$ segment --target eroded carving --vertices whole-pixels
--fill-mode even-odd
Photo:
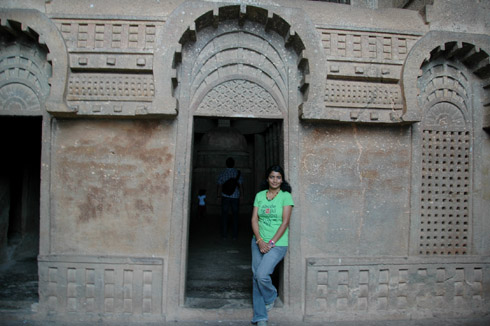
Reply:
[[[424,73],[419,80],[419,85],[422,90],[419,100],[424,110],[422,122],[420,208],[420,219],[418,227],[418,254],[423,255],[449,255],[460,254],[464,255],[470,253],[471,226],[470,205],[472,189],[471,183],[472,177],[472,142],[471,117],[468,97],[469,91],[469,82],[464,72],[457,64],[443,60],[434,60],[423,67]]]
[[[281,116],[281,111],[272,96],[264,89],[258,85],[249,81],[243,80],[232,80],[221,84],[212,89],[204,98],[196,111],[197,115],[239,116],[252,116],[256,117],[271,116]]]
[[[33,45],[19,43],[10,45],[0,49],[0,112],[7,114],[17,114],[21,115],[30,114],[41,114],[41,107],[49,93],[50,87],[48,81],[51,74],[51,67],[45,58],[46,54],[40,49]]]
[[[489,264],[463,262],[457,262],[434,264],[430,266],[420,264],[415,261],[391,262],[389,266],[384,265],[379,261],[356,259],[347,263],[343,261],[342,267],[337,265],[335,259],[318,259],[312,258],[307,260],[307,288],[309,295],[306,302],[306,313],[318,316],[328,316],[343,312],[345,316],[350,314],[355,315],[372,312],[381,313],[395,312],[400,314],[400,309],[408,313],[415,310],[428,310],[432,311],[443,310],[449,303],[455,310],[468,308],[478,311],[486,307],[482,300],[484,281],[484,276],[489,270]]]
[[[400,110],[403,106],[400,87],[398,85],[390,84],[374,83],[350,81],[328,80],[325,95],[325,103],[326,107],[364,108],[375,108],[395,110]]]
[[[402,64],[411,48],[420,37],[415,35],[354,31],[339,30],[317,27],[322,36],[322,44],[329,59],[337,58],[338,59],[361,59],[376,62],[390,61],[395,63]]]
[[[321,26],[317,26],[317,31],[321,33],[323,47],[328,61],[328,65],[325,101],[325,108],[324,112],[309,113],[307,118],[351,122],[388,123],[402,123],[404,105],[399,82],[402,70],[402,66],[410,50],[419,39],[420,35],[371,31],[341,30]]]
[[[81,50],[114,51],[127,49],[135,51],[152,51],[155,47],[156,41],[163,22],[139,21],[119,20],[121,21],[95,20],[73,19],[75,20],[55,19],[56,24],[62,33],[70,52]]]
[[[126,100],[151,101],[155,93],[155,89],[152,75],[138,74],[108,74],[96,73],[88,74],[78,73],[80,74],[71,74],[69,82],[67,99],[72,101],[83,100]]]
[[[99,258],[87,256],[83,257],[72,257],[50,256],[40,258],[40,290],[42,294],[40,303],[48,312],[95,313],[126,314],[140,316],[144,314],[157,315],[161,314],[161,295],[163,278],[162,259],[146,259],[141,261],[137,258],[128,259],[112,257]]]

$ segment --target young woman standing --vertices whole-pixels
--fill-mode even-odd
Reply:
[[[266,179],[261,186],[261,190],[256,194],[252,216],[252,228],[254,235],[252,242],[253,299],[253,314],[252,323],[257,323],[258,326],[267,326],[268,318],[268,311],[272,308],[277,297],[277,290],[272,283],[271,276],[276,266],[284,257],[288,248],[288,230],[292,209],[294,205],[291,194],[291,187],[285,179],[285,175],[283,169],[277,165],[269,168],[266,173]]]

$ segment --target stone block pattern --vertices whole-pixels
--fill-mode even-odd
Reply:
[[[155,93],[153,80],[150,75],[129,75],[109,74],[73,74],[69,80],[67,100],[97,100],[101,101],[108,100],[114,100],[123,101],[127,100],[138,101],[151,101]]]
[[[399,123],[403,114],[403,103],[399,81],[401,77],[402,66],[410,50],[420,37],[419,35],[414,35],[384,32],[345,30],[339,30],[322,26],[317,26],[327,59],[327,80],[325,96],[325,111],[317,116],[322,119],[351,122],[390,123]]]
[[[433,313],[446,313],[450,316],[459,313],[481,313],[489,309],[488,295],[482,290],[489,285],[490,262],[473,262],[469,260],[433,262],[429,263],[414,259],[391,259],[392,263],[383,262],[379,259],[354,258],[350,259],[325,259],[311,258],[307,260],[306,311],[306,318],[311,320],[334,319],[378,318],[418,317],[428,316]]]
[[[329,80],[327,83],[327,87],[325,97],[325,105],[332,107],[359,108],[377,108],[393,110],[400,110],[403,106],[402,98],[400,88],[395,85],[389,84],[379,84],[350,81]]]
[[[367,31],[359,31],[339,30],[319,27],[318,30],[321,34],[322,38],[322,43],[328,58],[337,61],[346,61],[369,62],[383,64],[402,64],[412,46],[416,43],[420,36],[416,35],[388,33]]]
[[[55,20],[67,43],[68,48],[72,51],[91,50],[107,51],[108,49],[117,50],[124,50],[131,49],[141,52],[154,49],[156,40],[157,28],[161,23],[142,21],[122,21],[89,20],[78,19],[72,20],[59,19]]]
[[[138,316],[145,315],[161,315],[162,309],[163,259],[146,259],[100,257],[46,256],[39,259],[39,274],[40,304],[43,312],[60,314],[71,313],[92,314],[97,315],[104,314],[108,315],[121,314]]]
[[[153,69],[153,53],[155,49],[157,39],[161,37],[164,21],[144,20],[110,20],[77,18],[73,19],[54,19],[65,41],[69,52],[71,73],[68,82],[67,102],[76,110],[79,115],[112,115],[129,116],[145,114],[152,110],[151,103],[154,99],[155,91]]]

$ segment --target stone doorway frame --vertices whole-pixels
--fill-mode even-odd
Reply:
[[[251,310],[245,309],[230,311],[218,309],[201,309],[189,308],[185,307],[186,278],[188,258],[189,235],[190,219],[192,200],[191,196],[192,184],[192,164],[193,160],[192,153],[194,126],[194,115],[189,114],[187,121],[188,128],[185,132],[187,136],[185,149],[176,153],[177,162],[185,162],[185,166],[180,166],[184,173],[176,171],[176,174],[183,175],[183,179],[177,187],[183,187],[175,195],[173,206],[170,252],[175,254],[174,250],[178,250],[178,260],[171,256],[169,260],[167,280],[168,287],[167,306],[167,320],[210,320],[222,318],[221,314],[227,314],[226,319],[239,320],[247,320],[250,316]],[[290,132],[291,126],[290,117],[286,116],[282,121],[282,136],[284,140],[284,164],[287,178],[291,183],[296,184],[297,174],[292,170],[291,165],[297,165],[296,156],[291,153],[298,150],[294,143],[295,150],[291,150],[291,140],[294,139],[295,144],[298,137],[297,132]],[[299,253],[299,248],[288,254],[284,260],[281,278],[281,293],[285,311],[291,301],[291,292],[289,283],[291,270],[295,269],[290,263],[297,259],[291,258]],[[292,222],[290,228],[295,229],[300,233],[300,224],[297,220]],[[298,239],[290,239],[290,243],[299,246],[299,236]],[[179,135],[182,131],[180,127],[183,123],[179,123]],[[179,261],[181,264],[173,264],[172,261]],[[181,223],[180,227],[176,225],[177,220]],[[178,202],[178,209],[174,206]],[[299,212],[294,213],[299,217]],[[180,250],[176,248],[180,245]],[[177,270],[172,271],[173,267]]]
[[[196,148],[200,139],[195,138],[196,133],[203,134],[212,130],[217,127],[232,127],[244,136],[248,136],[247,152],[251,158],[250,165],[244,166],[242,161],[240,166],[234,166],[242,172],[245,190],[240,199],[240,235],[239,239],[240,255],[245,255],[245,250],[250,254],[249,241],[245,247],[242,242],[245,236],[248,240],[252,235],[251,230],[246,229],[246,224],[250,225],[250,216],[256,192],[264,177],[266,169],[273,164],[284,166],[284,136],[283,119],[258,119],[213,117],[209,116],[205,117],[194,115],[193,133],[191,161],[191,181],[189,185],[191,196],[189,203],[189,210],[188,227],[188,237],[187,248],[193,247],[192,242],[195,235],[192,230],[192,225],[197,222],[194,217],[196,213],[193,209],[197,194],[197,189],[195,183],[201,181],[200,184],[207,184],[207,197],[208,213],[211,211],[207,221],[216,224],[216,220],[210,221],[209,217],[217,217],[219,226],[220,204],[215,197],[216,187],[216,171],[207,171],[205,182],[195,173],[196,163],[196,158],[199,162],[199,152]],[[276,269],[274,275],[279,284],[278,291],[281,302],[284,298],[284,270],[282,261]],[[184,306],[190,309],[201,309],[195,301],[188,305],[188,277],[185,286]],[[236,157],[241,155],[236,152],[226,152],[216,164],[224,164],[224,159],[229,156]],[[225,252],[230,247],[237,248],[235,240],[235,244],[223,241],[223,248]],[[186,272],[192,269],[189,254],[186,258]],[[204,301],[203,309],[208,309],[205,302],[211,298],[198,297]],[[215,241],[220,238],[217,230],[214,238],[210,238],[209,241]],[[218,167],[209,163],[199,169]],[[204,124],[201,126],[196,126],[199,122]],[[213,151],[214,155],[220,155]],[[251,290],[245,294],[251,294]],[[212,181],[208,178],[212,176]]]
[[[238,62],[237,70],[220,72],[217,79],[211,79],[201,87],[192,88],[192,67],[186,66],[186,59],[192,51],[193,44],[201,38],[192,37],[200,32],[194,26],[187,30],[179,41],[182,45],[174,57],[175,75],[173,82],[175,87],[174,92],[180,110],[176,119],[176,140],[178,144],[176,154],[176,164],[174,174],[174,185],[175,193],[172,205],[172,214],[166,282],[163,289],[167,294],[163,301],[167,320],[248,320],[252,311],[245,309],[232,311],[220,310],[205,310],[186,308],[185,303],[189,219],[190,215],[191,191],[192,151],[194,127],[194,116],[200,116],[230,118],[250,118],[282,120],[284,147],[284,167],[287,178],[295,188],[293,195],[299,203],[300,186],[298,182],[298,153],[300,108],[312,103],[305,103],[305,90],[309,87],[302,84],[305,80],[302,69],[305,63],[303,55],[288,55],[284,66],[287,76],[284,89],[275,92],[253,74],[248,74]],[[284,262],[283,283],[284,308],[280,310],[281,318],[302,318],[304,295],[301,289],[304,271],[301,262],[301,248],[300,243],[301,223],[299,218],[301,212],[298,207],[293,214],[299,216],[291,222],[290,250]],[[209,110],[210,105],[200,105],[210,102],[206,96],[220,87],[225,88],[238,81],[245,84],[260,85],[264,90],[266,101],[278,103],[276,111],[269,110],[250,112],[231,110],[217,111]],[[286,35],[280,35],[284,51],[295,51],[295,47],[285,40],[298,37],[297,33]],[[283,19],[271,12],[267,16],[267,9],[257,8],[258,12],[263,11],[268,19],[277,21]],[[214,8],[210,15],[222,13],[221,8]],[[271,33],[267,23],[261,26],[267,33]],[[239,11],[246,16],[250,7],[244,9]],[[240,26],[246,23],[247,19],[239,19]],[[204,14],[199,17],[207,17],[208,13],[203,10]],[[202,51],[198,46],[199,51],[194,52],[194,56]],[[297,17],[304,17],[302,11]],[[196,18],[195,25],[201,25]],[[230,13],[224,9],[223,13]],[[278,94],[282,94],[280,99]]]

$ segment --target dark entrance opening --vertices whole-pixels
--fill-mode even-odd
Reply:
[[[273,164],[284,164],[282,120],[195,118],[194,120],[191,200],[185,306],[192,308],[224,309],[250,308],[252,304],[252,287],[251,254],[250,249],[252,233],[250,221],[254,198],[260,183],[264,179],[266,169]],[[221,237],[221,202],[218,196],[217,177],[226,166],[225,162],[228,157],[234,158],[236,169],[240,170],[243,180],[242,192],[239,209],[239,232],[236,240],[231,237],[231,216],[229,216],[230,229],[226,240]],[[201,218],[198,213],[198,195],[200,190],[206,190],[206,215]],[[278,275],[273,278],[278,282],[282,278]]]
[[[14,310],[21,309],[30,309],[30,305],[38,301],[38,278],[37,257],[39,253],[40,207],[40,184],[42,121],[42,117],[0,117],[0,140],[2,153],[0,163],[0,309]]]

